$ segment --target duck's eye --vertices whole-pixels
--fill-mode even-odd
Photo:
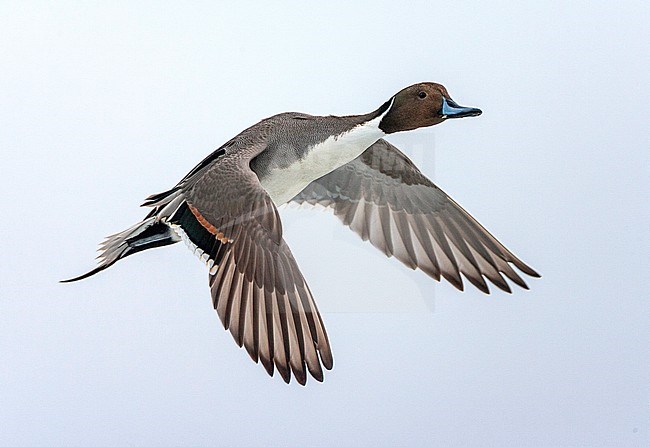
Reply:
[[[422,91],[418,93],[418,97],[421,99],[423,99],[427,97],[427,93],[423,91]]]

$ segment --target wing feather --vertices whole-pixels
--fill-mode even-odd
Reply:
[[[379,140],[356,159],[313,182],[294,198],[294,202],[316,204],[332,208],[341,221],[388,256],[394,256],[410,268],[419,268],[438,281],[442,276],[460,290],[464,288],[461,274],[482,292],[489,293],[486,279],[505,292],[512,291],[503,276],[523,288],[529,288],[512,266],[530,276],[539,277],[538,273],[515,256],[460,206],[422,174],[406,156],[385,140]]]
[[[287,244],[282,237],[282,227],[276,207],[249,166],[250,158],[256,153],[254,148],[239,148],[240,152],[229,152],[233,146],[211,164],[203,167],[198,178],[190,178],[182,185],[185,201],[173,223],[185,232],[194,249],[210,267],[209,280],[214,307],[224,327],[230,331],[236,343],[244,347],[254,361],[260,361],[271,376],[276,369],[287,384],[293,375],[298,383],[305,385],[308,371],[316,380],[323,381],[323,368],[332,369],[331,351],[324,327],[310,291]]]

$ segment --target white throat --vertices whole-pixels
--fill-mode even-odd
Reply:
[[[262,185],[269,194],[276,207],[288,202],[313,181],[346,164],[362,154],[365,150],[379,139],[386,135],[379,127],[380,122],[390,109],[390,105],[386,112],[370,121],[356,126],[350,130],[341,134],[331,136],[324,141],[309,148],[305,157],[286,168],[275,170],[262,181]]]

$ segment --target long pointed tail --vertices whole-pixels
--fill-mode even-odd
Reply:
[[[181,240],[179,236],[165,223],[160,221],[154,216],[149,216],[141,222],[121,232],[108,237],[101,243],[99,248],[100,254],[97,258],[99,262],[98,266],[92,270],[82,275],[70,279],[59,281],[65,283],[77,281],[93,275],[109,267],[119,260],[135,253],[148,249],[172,244]]]

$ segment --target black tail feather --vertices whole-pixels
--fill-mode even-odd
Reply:
[[[100,246],[99,265],[91,271],[76,277],[59,281],[62,283],[67,283],[81,280],[91,276],[111,266],[117,261],[135,253],[148,249],[172,244],[178,242],[180,239],[169,225],[163,222],[157,220],[153,217],[148,216],[145,220],[119,233],[108,237]]]
[[[98,266],[92,270],[86,273],[79,276],[64,280],[60,280],[59,283],[68,283],[78,281],[89,277],[109,267],[115,263],[120,258],[117,258],[112,262],[108,264],[103,264]]]

